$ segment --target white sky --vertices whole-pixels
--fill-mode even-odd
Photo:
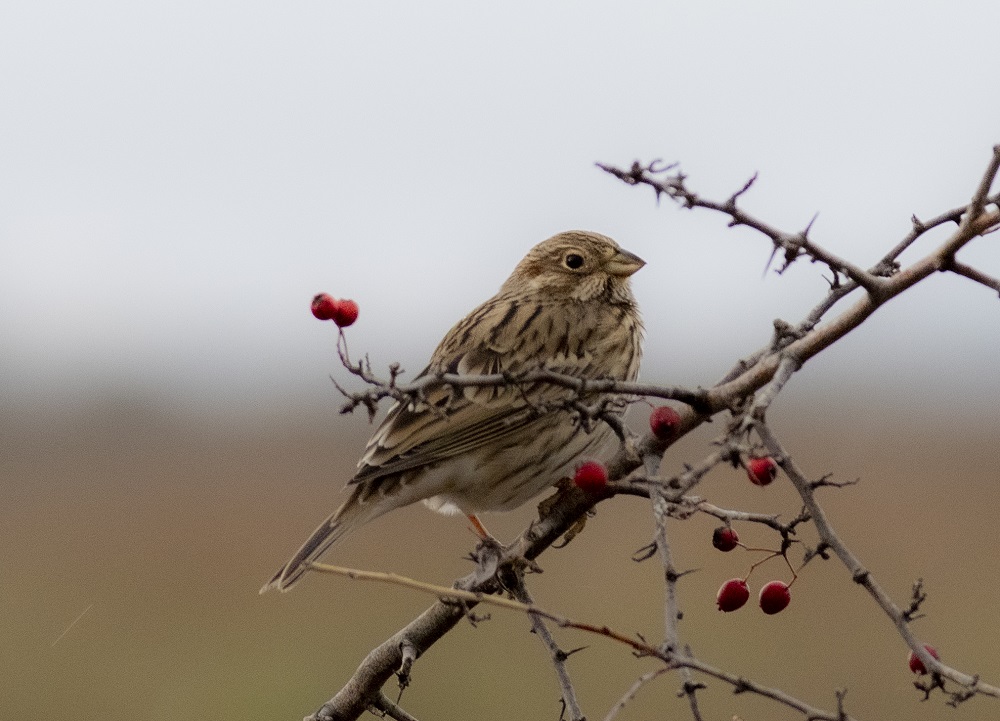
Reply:
[[[770,249],[760,237],[726,228],[719,218],[655,206],[651,193],[626,187],[593,167],[595,160],[625,165],[637,158],[680,160],[696,191],[723,199],[757,170],[761,177],[743,205],[767,220],[796,231],[819,211],[813,237],[843,256],[868,265],[906,233],[912,212],[926,217],[966,202],[1000,137],[997,34],[998,3],[788,2],[503,3],[282,2],[33,2],[4,3],[0,11],[0,375],[5,397],[79,399],[109,391],[168,394],[182,404],[251,409],[283,397],[333,399],[327,375],[336,371],[332,329],[309,316],[308,299],[320,290],[359,301],[362,316],[350,332],[352,350],[417,371],[449,325],[494,292],[529,246],[562,229],[583,228],[605,232],[649,262],[634,280],[648,327],[646,379],[704,385],[767,339],[774,316],[795,321],[822,296],[821,267],[802,264],[783,277],[761,275]],[[963,387],[971,402],[995,403],[1000,329],[997,301],[985,288],[942,277],[884,309],[858,334],[811,364],[810,381],[897,394],[919,385],[926,394]],[[994,235],[965,256],[1000,274],[999,237]]]

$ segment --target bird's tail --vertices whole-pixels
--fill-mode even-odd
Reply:
[[[287,563],[260,590],[261,594],[273,588],[283,592],[289,590],[309,569],[309,564],[317,559],[334,543],[356,527],[371,519],[371,507],[364,506],[358,502],[358,488],[352,496],[321,524]]]

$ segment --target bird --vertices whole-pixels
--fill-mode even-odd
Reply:
[[[596,423],[587,429],[567,406],[575,391],[542,381],[518,385],[437,387],[419,401],[397,401],[373,434],[348,485],[350,494],[260,591],[289,590],[330,546],[354,529],[390,511],[420,501],[440,513],[465,513],[484,539],[487,535],[476,514],[515,509],[569,474],[581,457],[595,457],[616,438],[608,423]],[[517,374],[543,369],[584,379],[634,380],[639,372],[644,328],[629,278],[646,263],[605,235],[575,229],[560,233],[532,247],[494,296],[470,312],[443,337],[420,376],[443,373],[470,375]]]

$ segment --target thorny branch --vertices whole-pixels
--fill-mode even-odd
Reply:
[[[313,563],[313,569],[320,572],[343,576],[356,580],[366,580],[393,584],[439,596],[439,603],[470,608],[479,603],[520,612],[545,619],[562,628],[569,628],[604,637],[629,647],[639,656],[659,659],[671,669],[690,669],[727,683],[738,693],[753,692],[798,711],[809,720],[824,721],[852,721],[852,717],[838,712],[828,712],[811,706],[777,689],[766,687],[747,679],[716,668],[676,649],[652,646],[640,638],[631,636],[601,624],[577,621],[531,604],[500,596],[490,595],[482,591],[469,591],[438,586],[389,573],[363,571],[317,563]],[[314,719],[339,718],[336,716],[324,716],[317,713]]]
[[[545,646],[551,657],[561,689],[565,711],[571,721],[586,721],[582,712],[566,666],[566,662],[571,654],[580,649],[567,652],[562,650],[556,642],[541,616],[534,613],[529,613],[533,633],[537,635]],[[534,606],[534,602],[524,582],[523,573],[516,573],[514,583],[510,589],[512,597],[522,604],[530,607]]]
[[[908,630],[923,598],[922,587],[916,588],[908,610],[900,610],[832,528],[815,496],[816,488],[841,484],[808,480],[765,423],[766,412],[783,387],[806,362],[862,324],[878,308],[936,272],[951,272],[1000,293],[1000,280],[955,258],[959,251],[977,237],[993,232],[1000,226],[1000,193],[989,194],[1000,167],[1000,149],[998,145],[968,204],[923,221],[913,217],[911,231],[867,271],[817,244],[809,236],[812,223],[797,233],[781,230],[753,216],[738,204],[757,176],[723,202],[704,199],[688,187],[686,176],[671,166],[633,164],[627,171],[603,164],[599,167],[630,185],[645,185],[689,209],[707,209],[728,216],[730,226],[747,226],[766,236],[784,261],[779,274],[802,256],[828,267],[832,275],[826,295],[797,325],[777,319],[769,343],[737,362],[714,386],[694,390],[604,379],[579,379],[540,368],[518,375],[465,376],[450,374],[427,374],[407,384],[398,384],[399,366],[391,365],[389,380],[377,378],[368,359],[352,364],[342,335],[337,345],[344,366],[369,387],[356,393],[341,389],[347,399],[343,413],[363,406],[373,416],[381,399],[419,406],[433,389],[548,383],[571,391],[561,409],[577,415],[581,423],[618,419],[602,405],[585,405],[584,396],[663,398],[685,403],[676,437],[663,442],[648,434],[636,440],[620,423],[616,429],[623,441],[618,454],[609,464],[609,483],[604,494],[588,495],[573,487],[564,488],[540,507],[540,518],[497,558],[458,581],[446,597],[438,587],[422,588],[441,599],[368,655],[347,684],[310,719],[355,719],[369,707],[399,718],[412,718],[385,698],[380,689],[393,674],[410,664],[481,603],[514,608],[562,626],[599,634],[630,646],[635,652],[661,660],[666,666],[642,676],[607,716],[610,720],[641,686],[670,668],[730,683],[738,692],[751,692],[800,711],[807,719],[849,720],[844,708],[844,691],[838,691],[836,712],[820,711],[784,693],[711,666],[680,649],[676,625],[676,573],[665,534],[665,519],[705,513],[726,521],[753,521],[777,530],[786,543],[799,524],[809,522],[816,527],[821,543],[805,557],[833,552],[891,620],[904,640],[932,673],[932,684],[923,688],[928,695],[946,679],[961,687],[949,694],[954,705],[976,695],[1000,697],[1000,689],[932,659]],[[599,625],[584,624],[491,594],[504,591],[495,570],[516,565],[519,556],[532,561],[601,501],[618,494],[639,495],[651,498],[657,523],[657,539],[667,583],[666,640],[659,648]],[[795,485],[805,507],[790,523],[783,524],[774,516],[722,509],[688,493],[719,463],[735,463],[748,450],[751,434],[756,434]],[[734,416],[714,453],[677,476],[662,479],[655,473],[662,454],[676,440],[724,410]],[[950,224],[957,226],[935,249],[904,267],[898,258],[929,230]],[[685,677],[684,690],[698,719],[695,691],[703,686]],[[828,314],[844,299],[861,291],[854,303],[826,321]],[[347,576],[399,583],[397,577],[349,572]]]
[[[445,387],[457,388],[501,386],[518,387],[542,382],[565,388],[574,392],[577,397],[569,403],[578,404],[580,396],[587,394],[601,394],[654,397],[675,400],[710,412],[714,409],[704,404],[705,391],[609,379],[583,379],[542,368],[519,374],[503,373],[477,376],[448,373],[429,373],[408,384],[401,385],[380,379],[373,373],[367,360],[352,364],[344,352],[345,368],[372,386],[366,390],[350,392],[337,385],[338,389],[347,399],[341,410],[342,413],[350,413],[360,406],[364,406],[373,417],[381,400],[388,398],[407,404],[426,404],[426,396],[430,391]],[[446,406],[441,412],[447,412]]]
[[[638,693],[641,688],[651,681],[670,670],[668,667],[664,666],[653,670],[642,675],[636,681],[610,710],[604,718],[604,721],[612,721]]]
[[[757,423],[754,427],[755,432],[759,435],[770,453],[777,461],[794,485],[811,517],[823,544],[837,556],[850,573],[852,580],[864,588],[893,623],[901,637],[933,674],[938,674],[963,686],[966,690],[1000,699],[1000,687],[983,683],[978,676],[969,675],[947,666],[930,656],[909,629],[912,613],[900,609],[860,560],[847,546],[835,531],[815,497],[815,488],[778,440],[766,423]],[[914,596],[922,601],[922,595],[918,587],[914,589]]]
[[[654,542],[663,566],[665,589],[664,619],[665,623],[665,637],[662,648],[665,653],[672,654],[678,650],[680,644],[679,623],[681,615],[677,598],[677,586],[681,576],[674,564],[667,532],[666,522],[668,515],[668,503],[659,484],[652,484],[650,488],[650,497],[656,530]],[[684,692],[688,699],[694,721],[702,721],[696,692],[700,687],[694,683],[690,668],[684,666],[681,670]],[[653,470],[652,462],[647,464],[647,470]]]

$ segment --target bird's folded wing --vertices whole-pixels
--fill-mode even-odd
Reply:
[[[543,382],[530,384],[441,387],[428,392],[425,402],[395,405],[370,440],[352,483],[359,483],[445,460],[493,443],[506,434],[521,430],[545,412],[551,411],[572,395],[572,390]],[[600,331],[589,330],[586,323],[564,313],[557,325],[549,322],[544,333],[521,333],[536,313],[532,313],[521,323],[499,323],[486,339],[474,340],[461,322],[447,335],[434,355],[439,359],[417,376],[422,377],[433,371],[473,376],[503,373],[520,374],[542,368],[582,378],[596,378],[602,375],[589,348],[569,341],[572,326],[585,338],[600,335]],[[502,321],[526,315],[528,309],[512,304]],[[476,320],[480,311],[476,310],[469,317]]]
[[[359,466],[359,470],[351,483],[367,481],[442,461],[495,443],[508,434],[519,431],[538,417],[537,411],[523,402],[517,407],[507,404],[501,407],[475,404],[460,397],[447,413],[436,413],[425,410],[415,412],[401,406],[396,406],[370,442]]]

